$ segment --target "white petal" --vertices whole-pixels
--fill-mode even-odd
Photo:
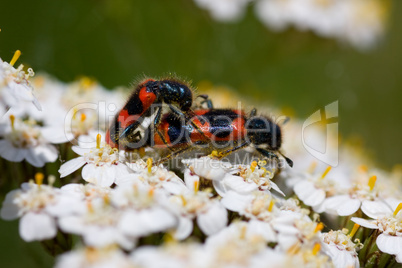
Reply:
[[[130,174],[132,170],[129,167],[122,163],[117,163],[119,164],[115,165],[115,172],[114,176],[115,178],[119,178],[124,177]]]
[[[115,181],[116,184],[122,187],[130,187],[134,184],[144,184],[144,181],[140,180],[141,174],[137,173],[131,173],[120,177],[117,177]]]
[[[45,208],[46,212],[55,217],[65,217],[70,215],[81,214],[85,213],[86,209],[85,203],[76,197],[78,196],[74,194],[69,194],[65,193],[67,194],[59,195],[56,203],[51,205],[49,205]]]
[[[20,235],[23,240],[27,242],[38,240],[50,239],[56,236],[57,231],[55,219],[50,216],[46,214],[29,212],[21,218],[19,225],[19,229]]]
[[[163,187],[168,193],[176,195],[182,194],[189,190],[187,188],[186,186],[181,179],[176,179],[178,180],[173,180],[163,183]]]
[[[60,229],[64,232],[76,234],[83,234],[85,229],[85,227],[81,219],[77,216],[64,216],[66,217],[59,218],[58,222]]]
[[[357,199],[353,199],[348,195],[342,195],[338,196],[335,196],[328,198],[324,201],[324,205],[327,212],[330,211],[335,212],[337,215],[342,216],[347,216],[352,214],[356,212],[360,207],[361,202]]]
[[[285,195],[275,183],[271,181],[270,184],[271,188],[279,193],[283,196],[285,196]]]
[[[228,221],[227,215],[227,211],[219,202],[215,202],[217,203],[213,205],[204,213],[198,214],[197,217],[197,223],[200,228],[203,232],[205,234],[208,236],[216,233],[221,230],[226,226]]]
[[[32,151],[32,155],[35,157],[38,162],[42,163],[36,167],[42,167],[45,163],[52,162],[56,161],[58,156],[58,151],[53,145],[47,144],[44,145],[36,146],[36,147],[29,149]],[[35,166],[33,161],[33,163],[30,162],[31,164]],[[27,157],[28,162],[30,161]]]
[[[387,216],[393,212],[389,206],[385,203],[380,201],[368,201],[366,200],[362,202],[361,211],[362,209],[363,213],[370,217],[374,219]]]
[[[123,233],[133,237],[145,236],[148,233],[144,231],[144,227],[143,223],[140,219],[140,213],[132,210],[128,210],[130,211],[125,212],[121,218],[119,222],[118,227]]]
[[[148,210],[144,210],[142,214],[142,219],[143,223],[151,233],[163,231],[173,227],[177,224],[177,220],[172,214],[165,210],[161,208],[155,208]]]
[[[243,212],[245,209],[247,205],[251,200],[253,196],[239,194],[233,191],[228,191],[225,195],[221,200],[222,205],[226,208],[232,211],[239,212]]]
[[[352,217],[351,220],[352,221],[360,225],[361,226],[372,229],[378,229],[378,226],[369,221],[365,219],[354,217]]]
[[[293,235],[279,233],[277,236],[278,245],[279,245],[282,250],[286,251],[291,247],[300,241],[299,240],[297,237],[297,235],[291,234]]]
[[[402,252],[402,237],[395,236],[391,236],[383,233],[378,236],[376,243],[378,247],[381,251],[392,255],[401,254]]]
[[[69,175],[83,166],[86,162],[85,163],[84,157],[80,157],[69,160],[68,162],[67,162],[61,165],[60,169],[57,171],[61,174],[60,175],[61,178],[66,176]]]
[[[84,234],[83,233],[85,243],[89,245],[89,246],[98,247],[103,247],[114,244],[116,243],[119,236],[120,235],[117,230],[113,227],[112,227],[91,226],[86,228]]]
[[[242,177],[229,174],[228,174],[224,177],[223,181],[225,185],[226,186],[231,189],[239,193],[250,193],[258,189],[258,187],[255,183],[251,183],[245,182],[243,178]]]
[[[398,263],[402,263],[402,253],[400,253],[396,255],[396,260]]]
[[[353,267],[359,267],[359,262],[358,258],[353,256],[350,252],[346,250],[342,250],[338,249],[336,245],[331,245],[325,244],[326,246],[324,251],[330,256],[332,261],[336,268]]]
[[[71,133],[69,133],[69,134],[65,132],[64,128],[60,127],[44,127],[41,129],[41,133],[45,139],[51,143],[55,144],[64,143],[68,141],[73,137]]]
[[[77,154],[81,156],[83,156],[83,155],[88,153],[91,152],[92,149],[79,147],[80,146],[72,146],[72,150]]]
[[[184,172],[184,180],[187,187],[188,187],[193,193],[195,189],[194,188],[195,183],[200,181],[200,177],[194,174],[191,174],[191,171],[188,169],[187,168]]]
[[[36,154],[36,152],[35,148],[30,148],[32,149],[27,150],[26,159],[30,164],[36,167],[40,167],[44,166],[45,162],[42,161],[41,157]]]
[[[0,140],[0,156],[4,158],[9,161],[16,162],[20,162],[25,158],[27,151],[26,149],[17,148],[11,145],[13,144],[7,140]]]
[[[196,174],[202,177],[212,180],[221,180],[224,176],[226,173],[225,165],[224,163],[220,161],[214,160],[208,157],[205,157],[200,159],[195,159],[188,161],[190,162],[189,164],[193,169]],[[183,163],[185,162],[184,160]]]
[[[193,227],[193,222],[191,219],[184,217],[180,217],[179,220],[179,224],[173,235],[175,239],[180,240],[182,240],[186,238],[192,233]]]
[[[20,210],[18,206],[14,201],[16,197],[21,191],[17,189],[12,191],[7,194],[5,199],[2,205],[1,212],[1,218],[5,220],[12,220],[16,219],[21,216],[19,215],[21,214]]]
[[[275,231],[273,229],[269,223],[256,220],[252,220],[249,222],[248,229],[251,230],[252,230],[252,232],[260,235],[268,242],[274,242],[277,240]]]
[[[212,180],[213,186],[214,188],[217,193],[222,197],[224,197],[226,193],[228,190],[224,183],[222,181],[214,180],[213,182]]]
[[[337,210],[338,215],[343,216],[348,216],[353,214],[359,209],[361,204],[360,200],[356,199],[351,199],[351,200],[340,205]]]
[[[294,190],[294,191],[301,201],[302,200],[306,205],[311,206],[316,206],[323,202],[325,198],[325,191],[321,189],[315,187],[313,183],[308,181],[300,181],[295,185]]]
[[[90,163],[85,166],[82,170],[82,176],[85,181],[93,183],[100,186],[105,187],[111,186],[114,182],[115,167],[114,165],[110,166],[105,165],[103,166],[95,166],[94,164]]]

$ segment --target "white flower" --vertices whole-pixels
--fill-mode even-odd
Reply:
[[[12,162],[19,162],[25,159],[31,164],[36,167],[41,167],[45,165],[45,163],[57,161],[58,153],[56,148],[49,143],[61,143],[66,141],[67,139],[63,134],[62,129],[54,127],[40,127],[36,121],[32,120],[24,120],[17,119],[14,115],[10,115],[10,125],[5,126],[3,135],[3,139],[0,139],[0,156]]]
[[[31,102],[35,105],[38,110],[41,110],[41,106],[33,94],[33,88],[28,80],[30,77],[34,76],[34,72],[30,67],[28,70],[28,74],[23,71],[24,66],[20,65],[16,70],[13,66],[18,59],[21,53],[18,49],[15,53],[13,58],[10,63],[5,62],[0,59],[0,103],[9,107],[16,105],[20,101],[26,101]]]
[[[324,202],[325,198],[334,194],[336,190],[336,185],[335,181],[325,177],[331,169],[329,166],[322,175],[318,175],[312,176],[306,173],[304,178],[300,179],[297,183],[294,184],[293,189],[298,198],[302,201],[307,205],[313,207],[314,211],[320,209],[320,205]]]
[[[245,11],[248,4],[251,0],[194,0],[201,8],[208,9],[210,12],[212,17],[217,20],[222,21],[231,21],[238,20],[242,16]]]
[[[85,267],[88,268],[106,268],[111,267],[128,268],[132,268],[134,265],[125,253],[116,246],[111,246],[103,248],[96,248],[88,247],[74,250],[63,254],[58,257],[56,261],[55,267],[58,268]]]
[[[263,192],[255,192],[251,195],[241,195],[233,191],[229,191],[223,198],[221,202],[227,209],[238,212],[240,215],[245,217],[250,220],[251,224],[253,221],[253,227],[256,231],[258,229],[260,233],[267,241],[272,242],[276,242],[276,235],[271,224],[272,219],[275,217],[275,213],[277,209],[274,205],[275,201],[272,196]]]
[[[325,226],[321,223],[314,222],[308,217],[303,213],[299,213],[286,210],[288,211],[281,211],[272,221],[272,225],[274,229],[277,233],[278,246],[284,250],[298,250],[302,247],[306,247],[312,249],[314,245],[321,242],[320,236],[320,232],[323,228]]]
[[[119,178],[116,184],[121,185],[128,183],[130,185],[134,182],[141,182],[151,186],[157,189],[162,189],[169,193],[174,194],[179,194],[186,190],[186,186],[183,181],[173,172],[168,170],[162,166],[152,166],[152,160],[150,157],[146,162],[140,159],[134,163],[128,163],[129,167],[133,170],[133,173],[123,177]]]
[[[250,194],[255,191],[263,191],[267,193],[272,189],[281,194],[281,195],[285,195],[279,188],[272,180],[274,173],[266,169],[260,165],[254,160],[250,165],[246,166],[240,165],[233,167],[234,170],[230,174],[226,174],[224,178],[222,179],[221,184],[215,183],[214,185],[218,193],[222,196],[224,196],[226,192],[231,190],[237,192],[241,194]]]
[[[368,202],[362,205],[362,209],[364,213],[375,220],[369,220],[353,217],[351,220],[364,227],[372,229],[377,229],[381,234],[377,238],[376,243],[379,249],[384,252],[392,255],[396,255],[397,262],[402,263],[402,213],[399,212],[402,208],[402,203],[399,203],[395,200],[390,199],[383,203],[377,202]]]
[[[227,211],[218,200],[212,198],[212,194],[208,191],[199,191],[200,180],[198,176],[192,174],[190,170],[185,170],[185,181],[188,188],[185,191],[178,195],[171,196],[169,200],[171,208],[174,209],[179,218],[179,224],[174,234],[174,238],[181,240],[187,238],[191,233],[193,229],[193,219],[196,218],[197,224],[204,234],[208,236],[213,234],[219,231],[227,225]]]
[[[36,176],[37,185],[32,182],[22,184],[20,189],[9,192],[6,197],[1,210],[1,217],[6,220],[12,220],[21,217],[19,228],[20,236],[26,241],[43,240],[55,237],[57,231],[57,227],[55,217],[67,215],[80,210],[79,205],[72,197],[61,193],[59,189],[46,185],[42,185],[43,175],[38,173]]]
[[[100,134],[97,135],[97,144],[96,148],[90,149],[83,148],[76,146],[72,147],[73,151],[80,155],[80,157],[75,158],[63,164],[59,169],[60,177],[64,177],[72,173],[83,166],[82,175],[83,179],[88,182],[102,186],[111,186],[116,180],[116,178],[122,177],[130,173],[130,169],[123,163],[118,151],[105,144],[102,148],[100,145]]]
[[[274,30],[283,30],[292,25],[301,30],[311,30],[317,34],[324,37],[337,39],[342,42],[347,42],[359,49],[366,49],[372,47],[378,40],[383,35],[387,10],[386,6],[381,1],[373,0],[323,0],[319,1],[315,0],[259,0],[256,5],[256,12],[258,17],[270,28]]]
[[[114,206],[121,211],[122,215],[120,221],[119,219],[118,228],[126,235],[132,237],[137,237],[146,236],[150,234],[168,230],[177,226],[177,219],[173,213],[167,209],[167,205],[168,201],[166,193],[160,189],[156,189],[150,186],[140,182],[133,182],[129,184],[120,185],[112,192],[111,201]]]
[[[357,250],[361,249],[363,246],[360,242],[354,243],[352,242],[352,238],[354,234],[358,229],[359,225],[355,224],[355,226],[350,235],[345,235],[348,231],[347,229],[335,231],[331,231],[327,233],[323,233],[321,234],[323,241],[326,245],[324,248],[325,252],[330,256],[332,261],[336,267],[340,268],[345,267],[360,267],[359,260],[357,253]]]
[[[229,164],[212,158],[208,156],[199,158],[192,159],[188,159],[182,160],[183,164],[188,166],[192,173],[196,174],[201,177],[215,181],[219,181],[223,179],[227,173],[231,170],[232,166]]]
[[[103,199],[94,199],[96,200],[86,202],[85,211],[62,217],[58,221],[60,228],[63,232],[81,235],[84,241],[87,246],[100,248],[116,244],[120,245],[124,249],[129,250],[133,248],[136,239],[127,236],[119,230],[118,225],[121,219],[122,213],[121,211],[116,209],[110,204],[110,200],[108,196]]]
[[[193,159],[183,160],[182,162],[187,165],[191,171],[199,176],[212,180],[215,189],[219,195],[224,196],[227,191],[235,191],[241,194],[250,194],[254,191],[264,191],[268,193],[272,189],[283,195],[283,193],[275,183],[271,180],[274,174],[270,171],[263,168],[264,162],[258,163],[254,160],[249,166],[239,165],[233,166],[218,160],[212,159],[209,156],[198,159]]]
[[[383,197],[380,196],[380,192],[375,185],[377,177],[372,175],[368,181],[360,182],[356,182],[351,188],[347,189],[346,188],[347,194],[336,195],[328,198],[324,201],[320,207],[320,210],[315,210],[318,212],[326,212],[336,214],[340,216],[346,216],[351,215],[357,211],[361,206],[361,205],[372,201],[377,202],[381,202],[385,194],[381,194]],[[340,189],[338,192],[342,192]]]
[[[209,237],[206,241],[205,246],[210,259],[210,266],[205,267],[252,267],[252,258],[259,256],[257,255],[266,254],[266,250],[272,250],[267,248],[267,241],[261,234],[258,229],[254,228],[255,226],[253,222],[248,223],[246,222],[235,222],[218,233]]]
[[[112,189],[109,187],[104,187],[97,185],[89,183],[84,185],[85,184],[70,183],[72,184],[67,184],[63,186],[60,190],[64,193],[68,193],[71,196],[78,200],[82,201],[87,201],[91,202],[97,199],[101,199],[108,198],[108,197],[111,193]],[[83,204],[85,207],[85,203],[83,202],[82,206]]]
[[[177,268],[183,268],[192,267],[197,268],[204,267],[208,267],[207,263],[208,255],[204,253],[203,247],[201,244],[191,243],[167,243],[162,246],[158,247],[152,246],[143,246],[138,248],[131,254],[131,258],[134,264],[139,267],[158,268],[162,267]]]

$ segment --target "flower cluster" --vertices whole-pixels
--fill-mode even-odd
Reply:
[[[117,112],[114,102],[121,94],[107,92],[91,79],[85,78],[70,84],[63,84],[42,75],[28,83],[36,87],[35,91],[44,111],[39,111],[30,102],[36,103],[36,99],[28,99],[27,105],[1,104],[7,115],[0,120],[0,161],[17,167],[22,174],[9,172],[3,185],[12,185],[21,181],[20,188],[7,193],[1,209],[1,218],[5,220],[19,219],[19,234],[24,241],[41,241],[49,249],[54,248],[63,249],[55,261],[56,267],[87,267],[110,266],[133,267],[245,267],[288,267],[292,265],[307,267],[357,267],[375,262],[384,266],[396,262],[402,263],[402,203],[399,180],[392,174],[362,165],[369,162],[350,147],[341,147],[340,155],[344,161],[332,168],[316,161],[302,149],[297,131],[284,131],[286,138],[284,149],[293,158],[295,166],[278,169],[265,160],[248,160],[240,164],[222,160],[216,152],[197,158],[187,157],[169,168],[158,164],[149,155],[156,156],[157,150],[150,149],[133,160],[129,153],[112,148],[102,140],[107,126],[106,118]],[[301,129],[302,123],[295,120],[285,127],[291,130]],[[72,235],[79,238],[71,242]]]
[[[377,0],[194,0],[199,7],[209,10],[213,18],[219,21],[232,21],[240,19],[244,15],[249,3],[254,2],[256,15],[267,27],[275,31],[280,31],[293,26],[301,31],[310,30],[320,36],[328,38],[333,38],[361,49],[366,49],[373,46],[383,34],[386,22],[386,18],[388,11],[387,4]]]

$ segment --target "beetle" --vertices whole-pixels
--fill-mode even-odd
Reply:
[[[142,145],[142,141],[146,130],[151,127],[157,130],[159,125],[166,106],[171,113],[180,118],[188,118],[192,116],[191,107],[193,103],[193,91],[188,85],[183,82],[173,78],[168,78],[163,80],[147,79],[139,83],[136,87],[126,103],[116,116],[110,126],[106,134],[106,142],[112,147],[127,150],[132,150],[137,148]],[[199,96],[207,100],[209,96],[203,95]],[[196,129],[196,125],[192,124]]]
[[[195,147],[206,147],[210,151],[218,149],[220,158],[251,145],[256,148],[259,153],[265,157],[275,159],[278,163],[279,159],[277,153],[284,157],[289,166],[293,166],[292,160],[283,155],[280,150],[282,143],[282,132],[281,127],[266,116],[258,115],[254,108],[248,116],[243,110],[223,109],[202,109],[194,111],[195,116],[186,122],[184,119],[178,118],[173,114],[169,113],[164,116],[157,128],[158,131],[150,131],[148,135],[148,146],[156,148],[170,148],[173,153],[163,158],[160,162],[167,160],[176,155],[183,153],[188,150]],[[197,129],[192,126],[196,125]],[[207,141],[204,137],[208,137]]]

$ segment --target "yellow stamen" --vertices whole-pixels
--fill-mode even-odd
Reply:
[[[375,185],[377,178],[377,176],[373,175],[375,176],[370,177],[368,184],[369,188],[370,186],[370,191],[372,191]]]
[[[37,172],[35,175],[35,181],[38,186],[41,186],[43,182],[44,176],[44,174],[40,172]]]
[[[250,166],[250,169],[253,173],[258,164],[256,161],[253,161]]]
[[[355,223],[352,230],[348,236],[352,238],[356,233],[358,230],[360,226],[360,225]]]
[[[55,182],[56,180],[56,176],[52,175],[49,175],[48,178],[48,185],[52,186]]]
[[[299,242],[297,242],[291,246],[287,251],[287,254],[292,255],[294,255],[298,253],[300,249],[300,245]]]
[[[359,171],[363,173],[367,173],[368,171],[368,167],[366,165],[362,165],[359,167]]]
[[[271,199],[268,209],[269,212],[272,212],[273,207],[275,202],[274,199]]]
[[[317,255],[317,254],[320,250],[321,249],[321,245],[318,243],[316,243],[313,248],[312,253],[313,255]]]
[[[397,215],[402,208],[402,203],[399,203],[399,204],[395,210],[393,214],[394,217]]]
[[[148,192],[148,197],[152,198],[154,195],[155,188],[154,190],[154,188],[150,188]]]
[[[246,237],[247,230],[247,226],[242,226],[240,232],[240,239],[245,239]]]
[[[315,170],[318,164],[317,161],[313,161],[309,167],[307,172],[309,173],[313,173]]]
[[[219,154],[215,149],[214,152],[213,150],[209,156],[215,158],[216,158],[220,155]]]
[[[89,77],[82,77],[80,81],[80,84],[83,89],[89,89],[95,85],[96,83],[97,82],[93,79]]]
[[[10,115],[9,117],[11,122],[11,127],[14,132],[15,129],[14,125],[15,121],[15,116],[14,115]]]
[[[319,231],[323,230],[324,226],[324,224],[320,222],[320,223],[317,224],[315,229],[314,232],[315,233],[319,232]]]
[[[89,213],[94,213],[94,209],[91,202],[87,202],[87,208]]]
[[[22,51],[19,50],[15,51],[15,52],[11,61],[10,60],[10,65],[13,66],[14,66],[14,65],[19,58],[21,54],[21,52]]]
[[[262,177],[265,177],[268,171],[263,167],[260,168],[265,172],[262,174]]]
[[[99,149],[100,149],[101,138],[101,134],[97,134],[96,141],[96,148]]]
[[[328,173],[329,173],[332,168],[333,167],[329,166],[327,168],[322,175],[320,179],[321,179],[321,180],[325,178]]]
[[[183,206],[186,206],[187,202],[183,195],[180,195],[180,197],[182,201]]]
[[[138,193],[138,188],[137,184],[133,184],[133,189],[134,195],[137,195]],[[140,179],[141,181],[141,176]]]
[[[107,194],[103,196],[104,203],[105,205],[109,205],[110,203],[110,199],[109,194],[108,196]]]
[[[85,121],[86,119],[86,115],[87,114],[83,113],[81,115],[81,122]]]
[[[169,244],[176,243],[177,241],[174,237],[170,232],[168,232],[163,236],[163,240],[165,244]]]
[[[259,160],[258,162],[258,166],[263,166],[267,165],[267,162],[264,160]]]
[[[73,108],[73,119],[77,118],[76,117],[77,112],[77,108]]]
[[[153,162],[152,158],[148,158],[146,163],[147,163],[148,174],[149,173],[153,172],[152,171],[152,166]]]
[[[197,180],[195,181],[194,182],[194,191],[196,194],[199,190],[199,181]]]

